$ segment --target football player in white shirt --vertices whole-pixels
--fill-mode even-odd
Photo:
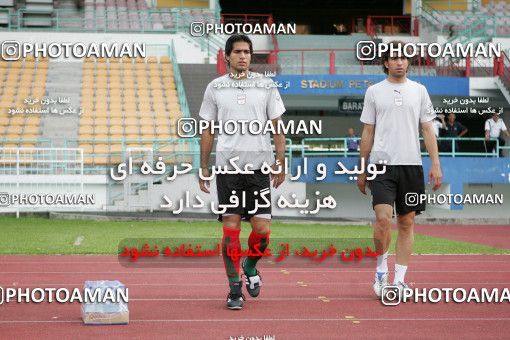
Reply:
[[[419,139],[419,126],[421,126],[425,143],[431,162],[428,181],[433,180],[433,191],[437,190],[442,182],[442,175],[439,161],[437,143],[432,122],[437,117],[426,89],[423,85],[406,78],[409,61],[405,56],[391,55],[387,53],[383,57],[384,72],[388,75],[387,79],[369,87],[366,92],[363,111],[360,119],[364,124],[360,149],[360,162],[367,161],[370,154],[370,163],[381,167],[386,163],[386,171],[368,182],[373,199],[372,203],[376,218],[373,235],[376,248],[380,254],[377,258],[377,265],[374,286],[374,292],[380,297],[383,286],[388,285],[388,270],[387,259],[391,236],[391,227],[394,205],[397,217],[398,235],[396,245],[396,258],[394,284],[402,288],[406,287],[405,276],[414,241],[413,229],[415,216],[425,209],[425,203],[418,201],[419,196],[424,193],[425,188]],[[360,191],[366,195],[367,173],[358,176],[357,183]],[[391,42],[394,47],[403,47],[403,42]]]
[[[208,84],[199,114],[200,118],[208,121],[225,122],[248,120],[264,123],[272,122],[275,132],[273,136],[276,156],[273,152],[269,133],[243,134],[239,131],[234,134],[218,133],[216,148],[216,166],[229,166],[229,160],[238,157],[237,164],[243,170],[249,165],[254,174],[216,174],[216,183],[219,205],[229,206],[218,218],[223,224],[222,252],[230,290],[227,298],[227,309],[242,309],[244,302],[240,277],[240,265],[243,270],[246,289],[252,298],[259,295],[262,283],[262,279],[256,265],[261,256],[250,255],[240,264],[240,258],[225,255],[233,250],[241,251],[239,237],[242,219],[249,221],[252,229],[248,239],[250,253],[264,252],[269,243],[271,219],[271,206],[258,205],[258,198],[264,196],[271,202],[270,189],[272,179],[274,188],[280,187],[286,177],[284,171],[270,175],[262,173],[261,168],[264,163],[272,166],[275,171],[278,163],[284,165],[285,145],[285,134],[276,128],[285,110],[281,97],[272,79],[250,72],[249,68],[253,51],[252,42],[246,35],[234,34],[226,41],[225,56],[230,73],[215,79]],[[201,135],[200,165],[203,177],[209,177],[209,159],[213,147],[214,135],[211,127]],[[199,184],[202,191],[209,193],[209,181],[201,178]],[[230,204],[232,195],[237,196],[238,202],[245,202],[246,207],[238,204],[234,207]]]

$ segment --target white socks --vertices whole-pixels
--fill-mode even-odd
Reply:
[[[380,273],[384,272],[384,273],[388,272],[388,262],[387,264],[388,256],[388,252],[387,252],[382,255],[378,255],[377,258],[377,266],[376,271]]]
[[[407,268],[407,266],[396,264],[395,265],[395,275],[393,283],[395,285],[399,283],[400,282],[404,283],[405,282],[404,280]]]
[[[407,266],[396,264],[395,265],[395,274],[393,284],[395,285],[399,283],[400,282],[405,283],[405,277],[407,269]],[[379,273],[384,273],[388,272],[388,252],[387,252],[382,255],[378,255],[377,258],[377,266],[376,271]]]

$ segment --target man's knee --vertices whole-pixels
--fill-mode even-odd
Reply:
[[[376,222],[374,228],[376,232],[385,233],[390,231],[391,229],[391,224],[392,220],[391,219],[391,215],[387,214],[378,214],[376,217]]]
[[[223,226],[229,228],[236,229],[240,228],[241,224],[241,216],[239,215],[230,215],[226,216],[222,216],[222,220]]]
[[[253,231],[260,235],[266,235],[270,233],[270,230],[271,220],[269,219],[254,217],[253,216],[250,220],[251,225]]]
[[[399,222],[397,223],[399,231],[406,232],[407,232],[411,231],[414,224],[415,213],[414,212],[399,216],[397,220]]]

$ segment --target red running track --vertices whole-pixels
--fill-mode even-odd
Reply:
[[[369,268],[325,269],[301,268],[275,269],[265,265],[259,267],[265,280],[261,295],[257,300],[248,296],[243,311],[231,311],[224,308],[227,289],[223,268],[196,269],[160,268],[125,268],[112,256],[0,256],[0,287],[82,288],[84,280],[121,280],[129,289],[130,324],[126,325],[86,326],[81,321],[79,304],[60,304],[56,303],[28,304],[11,303],[0,305],[0,338],[65,338],[82,339],[99,338],[118,339],[122,338],[221,339],[273,336],[277,339],[316,339],[376,337],[381,338],[427,338],[444,339],[456,337],[466,339],[492,338],[507,338],[510,324],[510,303],[408,303],[393,307],[384,306],[374,296],[372,290],[373,270]],[[406,279],[415,287],[426,288],[438,287],[465,288],[510,288],[510,255],[421,255],[413,257]],[[389,264],[393,267],[393,256]]]

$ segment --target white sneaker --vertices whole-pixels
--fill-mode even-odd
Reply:
[[[402,282],[397,282],[399,283],[394,284],[394,286],[398,287],[399,293],[399,294],[402,300],[403,293],[405,289],[409,289],[409,287],[406,283]]]
[[[373,285],[373,289],[377,297],[381,297],[383,287],[388,285],[388,272],[376,272],[375,275],[375,281]]]

